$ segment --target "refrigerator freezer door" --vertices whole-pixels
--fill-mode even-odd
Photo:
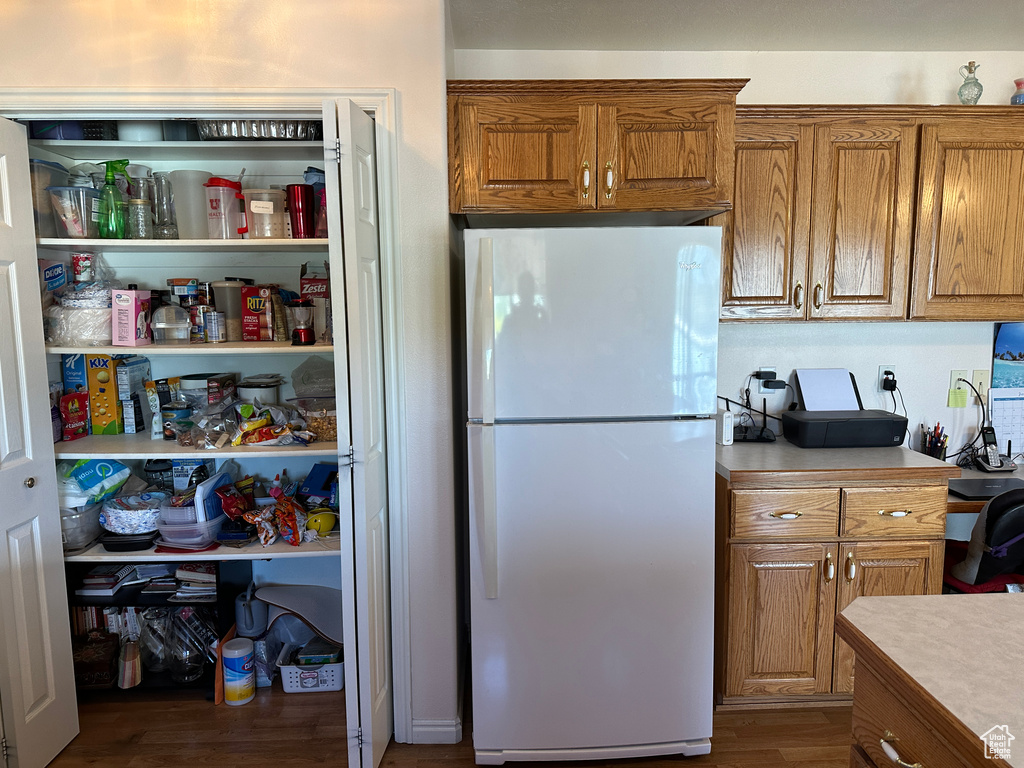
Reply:
[[[706,751],[712,725],[714,462],[714,420],[675,421],[469,426],[471,523],[470,576],[472,623],[473,735],[478,762],[496,763],[508,759],[558,759]],[[486,540],[482,445],[492,434],[496,453],[494,563],[485,563]],[[489,564],[497,570],[497,599],[486,598],[484,573]]]
[[[715,413],[721,241],[720,227],[639,227],[635,228],[603,228],[467,230],[465,234],[469,400],[469,418],[482,418],[485,388],[493,381],[495,420],[643,417]]]

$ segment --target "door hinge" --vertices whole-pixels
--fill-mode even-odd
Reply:
[[[363,736],[361,727],[357,729],[357,743],[360,748],[363,746]]]
[[[0,738],[0,752],[2,755],[3,765],[6,766],[9,764],[9,757],[8,746],[7,742],[6,737],[2,737],[4,738]]]
[[[325,155],[333,155],[327,158],[335,162],[340,162],[341,154],[341,143],[340,138],[335,138],[333,145],[329,144],[325,144]]]
[[[350,445],[348,449],[347,453],[340,455],[341,460],[340,465],[349,467],[353,466],[356,462],[354,458],[354,447]]]

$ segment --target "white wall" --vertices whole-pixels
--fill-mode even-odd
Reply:
[[[388,87],[397,89],[399,207],[405,388],[404,396],[408,482],[413,718],[441,731],[458,729],[452,439],[445,102],[445,36],[443,0],[333,0],[327,4],[295,0],[184,0],[103,2],[95,0],[4,0],[0,5],[0,82],[5,87],[173,87],[201,89],[227,87]]]
[[[1024,63],[1019,52],[830,52],[724,51],[712,52],[456,50],[454,76],[461,79],[556,78],[751,78],[738,96],[738,103],[759,104],[957,103],[956,90],[963,81],[957,70],[970,59],[979,62],[978,77],[985,88],[980,104],[1007,104],[1014,89],[1013,78],[1024,75]],[[720,330],[719,394],[737,399],[748,377],[759,365],[776,366],[780,377],[789,377],[795,367],[843,367],[855,374],[865,406],[892,409],[891,396],[875,393],[878,366],[895,362],[910,427],[916,440],[920,424],[942,423],[950,434],[951,447],[975,436],[981,410],[975,406],[962,409],[945,408],[951,369],[991,369],[994,325],[990,323],[870,323],[854,322],[742,323],[722,323]],[[777,412],[789,403],[788,389],[767,396],[769,412]]]

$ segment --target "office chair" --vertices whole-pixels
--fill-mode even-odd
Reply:
[[[981,592],[1004,591],[1008,583],[1024,583],[1024,489],[1015,489],[996,495],[984,505],[974,526],[964,560],[954,563],[958,547],[948,545],[944,581],[950,592]]]

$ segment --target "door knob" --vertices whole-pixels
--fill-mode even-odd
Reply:
[[[24,485],[29,488],[33,488],[35,485],[35,478],[31,477],[29,477],[24,481]]]

